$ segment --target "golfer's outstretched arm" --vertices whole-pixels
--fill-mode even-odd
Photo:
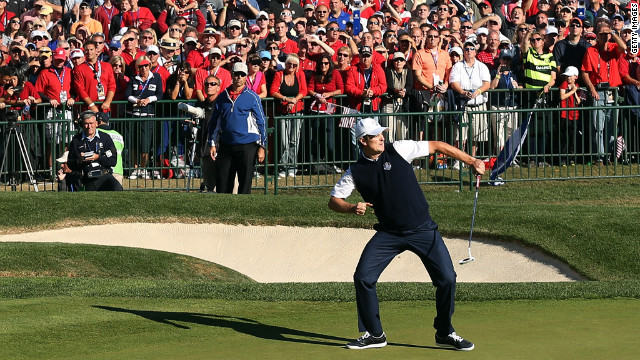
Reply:
[[[330,209],[336,212],[343,213],[353,213],[357,215],[365,215],[367,206],[373,206],[369,203],[361,202],[354,204],[348,202],[344,199],[333,196],[331,196],[328,205]]]
[[[466,153],[459,149],[451,145],[444,142],[438,141],[429,141],[429,153],[432,154],[436,152],[452,157],[467,164],[473,168],[477,174],[482,175],[485,171],[485,166],[483,161],[475,158]]]

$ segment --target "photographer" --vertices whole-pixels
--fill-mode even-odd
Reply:
[[[349,94],[349,102],[351,107],[363,113],[376,113],[380,111],[381,95],[386,92],[387,88],[386,76],[381,66],[372,63],[372,49],[368,46],[363,46],[360,51],[359,62],[356,66],[352,66],[347,75],[347,80],[345,88],[347,96]]]
[[[216,185],[216,163],[209,155],[209,148],[202,145],[207,143],[209,132],[209,119],[213,110],[216,100],[221,90],[221,80],[214,75],[210,75],[205,78],[203,83],[204,101],[197,102],[194,107],[190,107],[184,110],[192,115],[191,126],[197,127],[199,122],[200,131],[196,134],[197,144],[195,151],[191,156],[200,158],[203,178],[200,188],[200,192],[213,192]]]
[[[74,136],[69,146],[69,153],[67,161],[68,166],[71,170],[82,171],[82,182],[86,191],[122,191],[122,187],[112,174],[112,169],[117,163],[117,150],[110,136],[101,133],[97,131],[97,124],[96,114],[91,111],[86,111],[81,114],[79,121],[83,129],[82,132]]]

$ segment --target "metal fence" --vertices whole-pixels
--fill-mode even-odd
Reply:
[[[501,176],[502,182],[640,176],[639,164],[640,136],[638,126],[640,111],[637,106],[627,105],[623,95],[611,88],[611,97],[594,107],[588,100],[573,109],[561,108],[557,89],[545,95],[544,106],[533,107],[536,92],[524,90],[489,90],[487,105],[462,110],[453,94],[431,101],[430,111],[402,112],[398,105],[385,97],[380,114],[343,115],[342,110],[349,100],[345,95],[337,97],[338,108],[334,114],[321,114],[308,111],[293,115],[278,114],[274,98],[264,99],[263,104],[267,119],[268,137],[267,160],[257,166],[252,189],[268,194],[284,189],[331,187],[357,157],[357,147],[348,120],[372,115],[389,128],[388,140],[440,140],[454,145],[482,159],[495,158],[511,134],[526,118],[530,120],[527,137],[516,161]],[[156,117],[139,119],[130,114],[127,102],[114,102],[111,110],[111,127],[123,135],[126,146],[122,154],[125,190],[199,190],[201,178],[199,156],[195,156],[193,166],[189,163],[193,131],[185,121],[186,116],[177,110],[177,101],[158,101],[156,105]],[[0,123],[0,157],[6,165],[0,171],[0,190],[33,191],[26,172],[26,162],[31,161],[39,191],[56,191],[57,158],[63,153],[72,136],[81,128],[75,123],[82,106],[54,110],[46,103],[31,109],[30,120],[19,121],[13,130],[4,118]],[[437,154],[428,158],[414,160],[413,164],[419,183],[462,184],[472,177],[465,165]],[[129,178],[136,165],[145,165],[150,177]],[[24,138],[25,150],[21,152],[17,142],[20,137]],[[150,129],[150,134],[142,136],[142,129]],[[305,99],[307,110],[313,99]],[[187,176],[192,179],[187,187]]]

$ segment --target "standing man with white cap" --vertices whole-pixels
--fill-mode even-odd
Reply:
[[[374,227],[377,231],[364,249],[354,274],[359,330],[365,332],[363,336],[347,344],[348,349],[380,348],[387,345],[386,336],[381,325],[376,287],[379,276],[395,256],[408,249],[420,257],[436,288],[436,304],[437,314],[434,320],[436,345],[464,351],[473,350],[474,344],[457,335],[451,323],[454,306],[456,275],[449,253],[438,230],[438,226],[430,217],[428,204],[413,172],[412,160],[418,157],[424,157],[437,152],[467,163],[478,174],[483,174],[486,169],[483,162],[446,143],[438,141],[397,141],[392,144],[386,143],[383,132],[388,129],[380,126],[373,118],[364,118],[355,125],[355,134],[362,151],[358,161],[348,169],[332,190],[328,205],[331,210],[342,213],[352,213],[365,216],[368,207],[372,207],[379,222]],[[355,204],[345,201],[355,188],[364,200]]]
[[[265,118],[260,99],[256,93],[250,90],[245,86],[248,73],[248,68],[245,63],[237,62],[232,69],[232,84],[218,96],[208,123],[210,154],[212,160],[216,161],[218,168],[216,186],[218,193],[232,193],[234,185],[234,180],[237,174],[239,184],[238,189],[238,194],[249,194],[251,190],[251,183],[255,168],[256,157],[260,163],[264,162],[267,139],[266,135]]]

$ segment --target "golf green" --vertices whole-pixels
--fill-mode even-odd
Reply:
[[[345,342],[359,336],[356,324],[355,302],[285,302],[119,298],[76,297],[4,300],[0,305],[0,359],[282,359],[383,359],[454,358],[481,359],[637,359],[636,347],[640,340],[637,323],[640,301],[632,299],[458,302],[454,319],[457,333],[476,343],[476,349],[468,354],[435,348],[431,324],[436,309],[432,301],[381,302],[381,315],[389,343],[386,348],[359,351],[342,349]]]

